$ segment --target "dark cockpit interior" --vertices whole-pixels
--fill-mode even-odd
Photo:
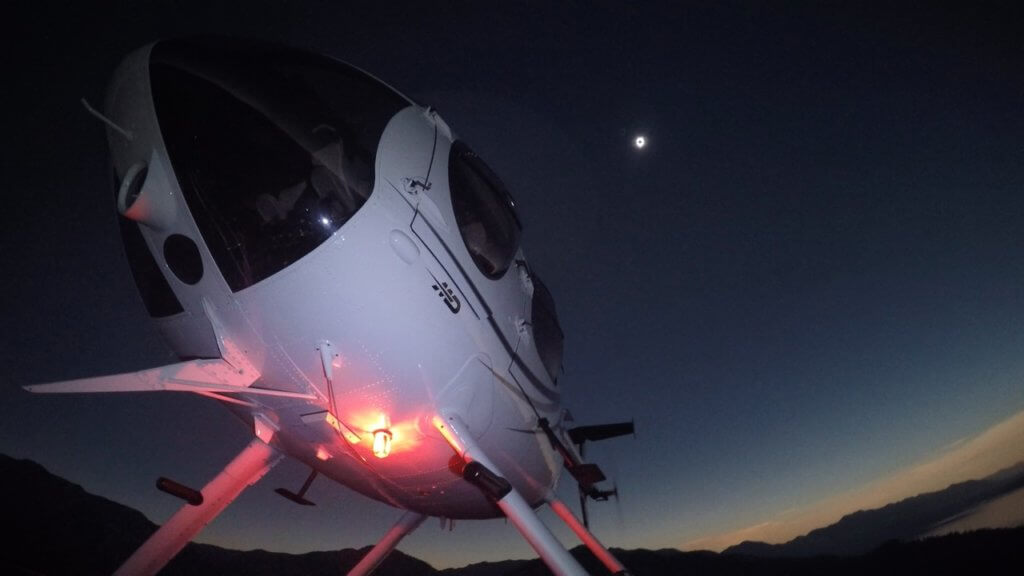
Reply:
[[[412,103],[391,89],[361,71],[329,58],[269,44],[221,39],[194,38],[162,41],[152,49],[150,73],[154,104],[163,138],[180,187],[205,241],[232,291],[246,288],[294,263],[326,240],[360,209],[373,191],[375,157],[382,132],[394,114]]]

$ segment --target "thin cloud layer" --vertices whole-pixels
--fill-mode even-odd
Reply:
[[[918,494],[940,490],[954,483],[985,477],[1024,459],[1024,410],[975,436],[952,443],[938,456],[911,466],[852,491],[845,492],[800,509],[787,511],[768,521],[734,531],[691,541],[683,545],[684,550],[705,549],[718,551],[747,540],[771,543],[783,543],[817,528],[832,524],[846,515],[859,510],[874,509]]]

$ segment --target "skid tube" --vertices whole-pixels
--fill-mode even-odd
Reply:
[[[499,470],[475,442],[460,418],[453,414],[435,418],[432,422],[455,452],[467,462],[462,476],[493,498],[497,505],[539,555],[543,561],[556,576],[587,576],[586,572],[574,557],[564,548],[525,500],[500,474]]]

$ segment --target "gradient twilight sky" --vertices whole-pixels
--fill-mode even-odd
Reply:
[[[77,102],[83,96],[98,105],[111,72],[123,54],[156,38],[194,33],[252,36],[324,52],[364,68],[424,104],[433,105],[503,178],[521,207],[526,253],[555,296],[566,337],[565,401],[581,424],[636,418],[638,435],[587,449],[622,489],[621,515],[614,503],[592,506],[593,528],[607,544],[622,547],[678,547],[800,516],[832,521],[842,502],[856,506],[981,473],[976,459],[949,456],[1000,437],[1005,443],[976,452],[1006,464],[1024,459],[1021,437],[1024,387],[1024,38],[1009,10],[979,2],[962,12],[829,1],[777,8],[772,2],[692,2],[664,10],[623,2],[556,6],[520,1],[498,9],[480,3],[346,8],[340,2],[248,2],[242,9],[168,2],[111,2],[102,8],[42,2],[22,7],[1,88],[3,123],[0,307],[0,355],[0,451],[37,462],[93,492],[137,508],[161,523],[179,504],[152,487],[160,474],[201,486],[247,442],[247,431],[212,401],[181,395],[31,397],[18,385],[143,368],[173,361],[136,296],[117,233],[102,128]],[[199,539],[228,546],[293,551],[372,544],[401,513],[336,485],[318,481],[309,493],[317,508],[300,508],[273,494],[274,486],[298,487],[307,470],[286,461],[237,501]],[[403,542],[402,549],[441,567],[481,560],[535,555],[509,525],[491,521],[458,524],[450,534],[429,523]],[[630,141],[642,132],[650,144],[638,153]]]

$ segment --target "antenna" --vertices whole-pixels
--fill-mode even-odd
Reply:
[[[129,141],[133,141],[133,135],[131,131],[126,130],[119,126],[90,105],[83,96],[80,101],[88,112],[103,122],[108,126],[123,136]]]

